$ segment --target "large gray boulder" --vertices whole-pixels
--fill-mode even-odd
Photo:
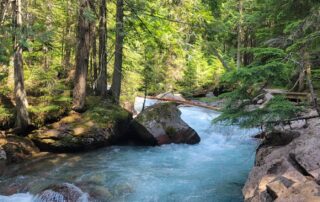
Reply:
[[[150,107],[146,109],[142,112],[133,120],[131,125],[134,133],[135,138],[141,140],[143,144],[150,145],[160,145],[174,143],[179,144],[183,143],[188,144],[196,144],[200,142],[200,138],[196,131],[186,124],[180,117],[181,113],[177,107],[175,103],[161,103]]]

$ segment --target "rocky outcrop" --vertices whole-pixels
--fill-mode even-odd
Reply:
[[[79,188],[72,184],[66,183],[62,183],[64,184],[52,185],[50,186],[37,195],[35,201],[50,202],[70,201],[71,202],[85,202],[90,201],[89,198],[89,194],[85,193]]]
[[[320,201],[320,151],[320,137],[318,133],[320,130],[320,120],[315,119],[309,122],[309,127],[305,129],[305,124],[303,121],[297,122],[292,125],[295,131],[287,131],[281,132],[277,131],[267,134],[264,140],[257,150],[255,165],[250,174],[243,190],[243,194],[246,202],[262,202],[267,201],[288,202],[303,202]]]
[[[16,163],[22,162],[22,161],[31,157],[35,154],[39,152],[38,148],[33,144],[34,143],[27,138],[11,135],[7,135],[9,136],[1,136],[0,139],[0,168],[7,164]],[[4,169],[0,169],[0,171],[2,170]]]
[[[126,139],[126,130],[132,118],[131,114],[118,106],[102,101],[97,98],[89,102],[88,111],[82,114],[73,112],[59,121],[32,133],[29,137],[42,151],[59,152],[80,152],[106,146],[117,144]]]
[[[196,132],[183,121],[180,116],[181,114],[175,103],[160,103],[146,109],[137,116],[132,122],[131,126],[134,132],[136,138],[141,140],[144,144],[149,145],[160,145],[174,143],[178,144],[181,143],[191,144],[195,144],[200,142],[200,138]]]

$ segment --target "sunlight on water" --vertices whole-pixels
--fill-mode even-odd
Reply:
[[[220,113],[196,107],[180,107],[183,120],[196,130],[202,139],[199,145],[166,145],[159,147],[112,147],[88,153],[68,156],[60,161],[55,158],[56,163],[52,163],[53,159],[49,159],[39,162],[26,172],[20,172],[18,176],[0,179],[0,193],[4,194],[7,187],[19,184],[17,192],[24,192],[37,193],[48,185],[54,183],[70,182],[78,186],[84,191],[100,201],[159,202],[183,201],[198,202],[212,201],[217,202],[237,202],[242,201],[241,189],[253,163],[255,152],[256,142],[249,137],[257,132],[257,130],[243,130],[234,126],[212,125],[212,119],[218,117]],[[32,196],[28,194],[22,195],[18,194],[8,198],[0,197],[0,201],[32,201]]]

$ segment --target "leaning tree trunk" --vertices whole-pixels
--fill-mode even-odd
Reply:
[[[28,103],[25,89],[24,84],[23,61],[22,54],[23,50],[19,42],[21,39],[22,24],[21,5],[21,0],[16,0],[12,2],[13,14],[13,24],[15,29],[14,38],[14,91],[16,106],[16,127],[20,133],[24,132],[30,124],[29,116],[27,111]]]
[[[79,14],[78,21],[77,40],[76,63],[76,68],[74,84],[73,97],[73,104],[72,109],[75,111],[81,112],[85,110],[86,87],[87,76],[88,70],[89,57],[90,45],[90,24],[89,19],[86,18],[85,14],[86,10],[90,9],[90,0],[80,0]]]
[[[117,0],[117,4],[116,25],[116,36],[115,55],[115,59],[113,77],[111,90],[113,96],[116,103],[119,104],[121,89],[122,71],[123,51],[124,32],[123,21],[123,16],[124,18],[123,11],[123,0]]]
[[[105,98],[107,95],[107,76],[106,78],[107,70],[107,63],[106,58],[107,60],[106,43],[106,33],[107,29],[106,24],[106,0],[101,0],[100,11],[99,33],[99,66],[100,72],[97,81],[97,92],[100,96]]]

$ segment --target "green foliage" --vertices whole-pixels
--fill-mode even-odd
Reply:
[[[14,122],[14,114],[15,116],[14,110],[6,107],[2,105],[0,105],[0,129],[6,129],[13,126]]]
[[[190,0],[184,1],[179,1],[178,5],[173,1],[144,1],[132,0],[130,1],[125,1],[125,9],[127,12],[127,17],[125,21],[126,39],[124,62],[124,67],[125,71],[130,71],[129,75],[125,75],[124,86],[122,94],[127,96],[128,92],[132,92],[140,90],[142,95],[147,83],[148,93],[153,94],[161,93],[165,91],[182,91],[190,94],[200,88],[204,88],[209,85],[216,84],[221,73],[222,66],[212,53],[203,53],[207,43],[204,32],[214,20],[210,6],[206,3],[199,1]],[[187,77],[187,72],[191,69],[195,69],[196,74],[194,78],[195,82],[194,89],[192,89]],[[127,84],[128,80],[132,81],[133,78],[139,86]],[[109,27],[113,26],[113,22],[108,22]],[[217,74],[216,78],[213,74]]]
[[[292,69],[290,65],[285,62],[284,58],[285,54],[282,50],[274,48],[254,48],[255,61],[251,65],[228,73],[224,75],[223,80],[224,84],[232,89],[232,91],[221,96],[226,100],[226,105],[221,116],[216,119],[217,122],[221,121],[230,124],[237,124],[243,127],[253,127],[261,125],[265,122],[273,121],[277,121],[290,118],[296,116],[300,109],[287,100],[282,97],[277,97],[271,100],[267,105],[262,108],[257,108],[254,104],[255,98],[260,95],[265,87],[270,86],[286,86],[291,77],[291,73]]]
[[[275,122],[280,121],[286,120],[297,116],[303,109],[303,108],[295,105],[283,97],[279,96],[271,100],[266,106],[262,108],[258,108],[253,105],[249,105],[246,103],[241,103],[236,107],[230,107],[225,108],[221,116],[220,116],[214,120],[215,123],[219,123],[234,125],[238,125],[245,128],[249,128],[261,126],[271,127],[275,125]]]
[[[319,90],[319,52],[320,32],[319,28],[320,16],[319,11],[320,5],[318,0],[290,0],[286,1],[272,0],[243,0],[243,16],[240,16],[238,0],[177,0],[163,1],[125,0],[124,5],[125,16],[124,23],[124,33],[125,39],[123,57],[123,74],[121,98],[122,103],[132,102],[137,95],[143,95],[145,90],[151,95],[171,91],[177,91],[190,96],[196,92],[223,86],[229,93],[222,95],[226,100],[226,108],[221,116],[222,120],[249,126],[265,121],[283,119],[293,116],[300,110],[282,98],[275,98],[264,109],[248,110],[253,103],[254,98],[259,95],[264,87],[291,88],[297,79],[301,64],[308,61],[312,67],[312,72],[316,90]],[[69,109],[71,104],[70,92],[72,85],[72,72],[77,41],[76,28],[79,5],[79,1],[49,0],[27,0],[22,2],[23,27],[15,30],[12,26],[12,15],[6,15],[0,27],[0,93],[12,98],[13,87],[6,84],[10,81],[9,73],[12,69],[13,43],[12,39],[14,34],[19,35],[19,43],[25,48],[23,53],[25,80],[25,85],[30,106],[30,111],[33,121],[37,125],[44,124],[45,120],[56,118]],[[115,36],[115,25],[116,3],[109,1],[107,16],[108,81],[111,81]],[[84,17],[98,27],[100,2],[96,1],[91,9],[84,9]],[[93,109],[87,114],[95,119],[113,111],[106,111],[101,107],[89,104]],[[238,36],[242,38],[240,44],[242,68],[235,70]],[[91,52],[88,85],[89,90],[94,84],[92,66],[92,50]],[[3,117],[7,117],[10,111],[2,110]],[[307,51],[309,58],[302,58]],[[241,24],[242,33],[237,33]],[[9,8],[8,13],[12,13]]]

